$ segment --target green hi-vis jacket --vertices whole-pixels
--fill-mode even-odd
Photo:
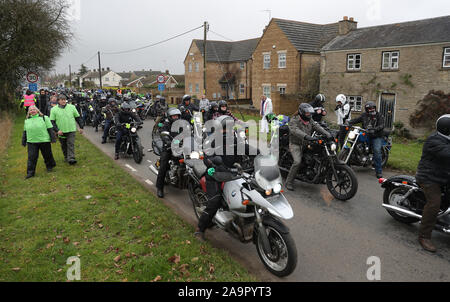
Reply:
[[[25,120],[24,126],[24,130],[26,133],[26,142],[31,143],[42,143],[51,142],[51,138],[48,129],[52,129],[53,127],[49,117],[45,116],[41,116],[37,114]]]
[[[50,120],[56,122],[58,129],[64,133],[75,132],[76,130],[76,122],[75,118],[81,117],[77,110],[75,106],[71,104],[67,104],[64,108],[59,107],[61,106],[56,106],[51,109],[50,116]]]

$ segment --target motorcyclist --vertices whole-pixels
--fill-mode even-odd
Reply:
[[[335,112],[337,116],[337,124],[340,126],[338,138],[340,149],[343,146],[347,132],[346,127],[345,125],[347,120],[351,119],[351,108],[345,95],[341,94],[339,94],[336,98],[336,104]]]
[[[206,181],[206,188],[208,200],[207,205],[199,220],[198,226],[194,235],[196,238],[203,241],[205,239],[204,234],[206,230],[210,225],[217,211],[222,206],[222,199],[220,183],[214,177],[218,172],[225,173],[235,174],[239,171],[234,166],[235,162],[240,162],[240,155],[237,155],[237,140],[235,137],[235,148],[232,148],[232,154],[227,153],[230,148],[227,148],[226,142],[227,128],[231,130],[234,123],[233,117],[224,115],[217,118],[217,121],[221,126],[220,130],[223,137],[223,146],[217,146],[213,145],[210,147],[214,148],[214,154],[205,156],[203,161],[207,168]],[[250,151],[246,146],[246,153]],[[209,152],[205,152],[205,154],[210,154]]]
[[[164,187],[166,174],[169,167],[169,161],[171,157],[171,150],[170,148],[172,139],[168,137],[160,135],[163,142],[163,147],[161,151],[159,162],[160,164],[158,172],[156,184],[157,192],[157,197],[164,198]],[[158,127],[158,131],[161,135],[161,132],[169,132],[174,139],[178,134],[171,131],[172,129],[172,124],[176,121],[181,119],[182,114],[180,110],[176,108],[169,108],[167,112],[167,116],[164,120],[159,122]]]
[[[114,122],[116,126],[117,132],[116,132],[115,155],[115,160],[119,160],[119,155],[120,147],[125,130],[122,125],[124,123],[128,123],[133,120],[137,122],[138,124],[142,124],[142,122],[137,114],[136,114],[131,111],[131,105],[127,103],[123,103],[121,107],[118,111],[114,117]]]
[[[314,113],[313,107],[307,103],[303,103],[299,105],[297,114],[292,117],[289,123],[289,149],[293,158],[293,164],[286,179],[286,188],[292,191],[294,190],[293,183],[300,167],[303,153],[303,146],[306,141],[317,141],[318,139],[311,136],[314,130],[327,136],[327,139],[332,139],[332,135],[325,130],[316,122],[312,120],[312,116]]]
[[[428,137],[423,146],[422,156],[417,168],[416,177],[417,182],[423,191],[427,202],[423,210],[422,218],[419,230],[419,243],[424,249],[430,252],[436,252],[436,248],[431,241],[431,234],[436,222],[442,199],[441,194],[441,186],[450,184],[450,114],[445,114],[438,119],[436,125],[437,131]]]
[[[107,105],[101,109],[101,113],[104,114],[105,118],[105,122],[104,131],[102,138],[102,144],[105,144],[107,140],[110,128],[111,128],[111,124],[113,121],[114,116],[118,113],[119,109],[116,101],[114,98],[110,98]]]
[[[214,114],[217,112],[218,112],[219,107],[217,102],[211,102],[210,105],[209,109],[206,115],[206,117],[204,121],[205,122],[209,120],[213,119]]]
[[[192,103],[191,102],[191,96],[189,95],[184,95],[182,99],[182,103],[178,106],[178,108],[181,112],[181,118],[189,122],[190,124],[192,117],[192,115],[194,111],[199,111],[199,107]]]
[[[219,100],[218,107],[219,107],[217,112],[213,114],[213,119],[217,119],[219,117],[223,115],[229,116],[237,123],[241,125],[246,125],[246,123],[240,120],[234,116],[228,108],[228,105],[226,101],[225,100],[221,100],[220,102]]]
[[[309,103],[313,108],[314,109],[314,113],[312,119],[317,122],[319,123],[321,122],[323,117],[327,115],[327,113],[324,107],[324,104],[326,100],[325,96],[322,94],[318,94],[313,101]]]
[[[384,129],[385,125],[384,116],[380,113],[376,111],[376,105],[373,101],[368,101],[365,106],[365,112],[360,116],[354,119],[347,122],[350,126],[355,124],[362,123],[362,128],[367,129],[370,140],[370,143],[372,147],[374,156],[374,163],[376,175],[377,178],[382,178],[382,146],[384,133]]]

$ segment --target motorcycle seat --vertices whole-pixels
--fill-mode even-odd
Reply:
[[[196,175],[196,176],[200,178],[201,177],[206,173],[207,168],[205,164],[204,165],[203,160],[193,159],[186,159],[185,162],[186,165],[192,168],[193,168],[194,172]]]

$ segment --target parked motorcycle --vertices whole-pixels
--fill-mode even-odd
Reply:
[[[356,126],[353,126],[351,131],[349,132],[342,148],[339,153],[338,158],[345,163],[349,165],[360,166],[365,167],[373,165],[373,151],[371,147],[369,135],[367,134],[367,130]],[[389,133],[384,133],[387,134],[383,137],[382,150],[382,167],[385,167],[387,163],[392,145],[392,140],[389,136]],[[349,127],[347,130],[351,129]]]
[[[295,243],[288,229],[280,219],[287,220],[293,218],[293,211],[289,203],[282,193],[281,177],[276,159],[259,155],[255,160],[253,174],[244,173],[239,164],[234,164],[239,170],[238,176],[230,173],[216,172],[213,176],[217,182],[222,182],[222,206],[217,212],[213,220],[214,225],[230,234],[237,239],[244,243],[253,242],[256,246],[259,257],[267,269],[276,276],[283,277],[292,273],[297,263],[297,252]],[[199,218],[205,209],[208,201],[206,190],[206,167],[200,159],[195,155],[189,159],[185,160],[188,177],[188,189],[190,198],[193,204],[195,215]]]
[[[426,203],[426,199],[422,190],[417,183],[415,177],[406,175],[399,175],[385,179],[381,178],[379,181],[383,189],[384,187],[383,201],[382,205],[393,218],[398,221],[403,223],[410,224],[421,221],[424,207]],[[435,228],[445,233],[450,234],[450,186],[441,186],[442,197],[441,206],[437,218],[437,222]]]
[[[354,171],[346,164],[338,160],[336,152],[337,148],[335,140],[328,140],[325,136],[321,136],[314,132],[313,136],[318,138],[318,142],[309,142],[303,149],[303,155],[300,168],[296,179],[307,183],[316,184],[326,184],[329,191],[335,198],[342,201],[346,201],[354,197],[357,192],[358,186],[358,182]],[[280,144],[279,161],[280,170],[287,175],[293,163],[293,159],[289,149],[289,144]]]
[[[143,147],[141,143],[140,139],[137,133],[138,128],[138,124],[134,122],[126,123],[121,124],[123,129],[125,129],[125,133],[122,137],[122,141],[119,148],[119,152],[125,154],[132,155],[134,160],[138,164],[142,162],[143,156]]]

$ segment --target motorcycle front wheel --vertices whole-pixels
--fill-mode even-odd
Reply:
[[[204,211],[207,205],[208,199],[207,195],[200,187],[196,186],[193,182],[189,182],[188,187],[189,195],[193,205],[194,212],[198,220],[200,218]]]
[[[139,164],[142,162],[143,156],[143,148],[140,142],[136,142],[134,146],[133,154],[133,158],[136,163]]]
[[[335,167],[337,178],[337,180],[331,168],[326,177],[326,182],[328,189],[333,196],[337,199],[342,201],[346,201],[354,197],[357,192],[358,186],[358,182],[355,174],[353,170],[349,166],[345,165],[336,165]]]
[[[297,263],[297,252],[294,241],[289,233],[284,233],[272,226],[265,225],[265,229],[268,237],[271,249],[271,253],[265,253],[263,245],[263,241],[259,232],[257,234],[256,246],[259,257],[267,269],[273,274],[279,277],[285,277],[292,273],[296,267]]]

